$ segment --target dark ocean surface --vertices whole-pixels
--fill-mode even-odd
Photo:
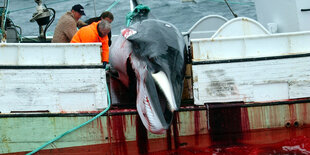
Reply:
[[[150,7],[153,15],[161,20],[167,21],[173,24],[183,32],[187,31],[201,18],[208,15],[220,15],[229,19],[234,18],[223,0],[196,0],[193,2],[182,2],[182,0],[166,0],[162,1],[140,0],[141,3]],[[115,0],[42,0],[48,7],[56,10],[56,19],[47,31],[47,35],[52,35],[58,20],[65,12],[71,10],[72,6],[78,3],[84,6],[86,15],[80,19],[84,21],[87,19],[95,16],[95,11],[97,16],[98,16],[110,6]],[[22,36],[35,36],[39,35],[39,28],[37,23],[32,23],[29,21],[36,10],[37,4],[32,0],[10,0],[9,7],[10,12],[8,17],[12,19],[14,23],[22,28],[23,32]],[[112,35],[119,35],[121,28],[125,26],[125,16],[130,10],[129,0],[119,0],[121,1],[110,10],[114,15],[114,20],[112,24]],[[229,0],[231,7],[238,16],[243,16],[256,19],[255,9],[253,0]],[[3,5],[3,1],[0,4]]]

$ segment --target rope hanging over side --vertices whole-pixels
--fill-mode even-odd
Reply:
[[[126,16],[126,26],[128,27],[131,23],[134,18],[135,17],[139,15],[141,13],[146,13],[150,12],[150,8],[147,6],[140,4],[138,5],[137,5],[133,11],[129,12]]]
[[[53,139],[49,141],[37,148],[31,152],[30,152],[25,155],[31,155],[41,150],[52,143],[60,139],[66,135],[77,130],[78,129],[86,125],[95,120],[104,114],[110,109],[111,105],[111,99],[108,87],[108,84],[106,83],[108,104],[107,108],[101,112],[91,119],[67,131]],[[111,67],[107,65],[105,68],[105,70],[109,70],[110,68]]]
[[[49,141],[37,148],[31,152],[30,152],[25,155],[31,155],[41,150],[52,143],[60,139],[66,135],[77,130],[78,129],[86,125],[95,120],[104,114],[109,110],[111,106],[111,102],[110,97],[109,90],[107,89],[108,107],[104,110],[91,119],[85,122],[80,125],[73,128],[67,131],[53,139]],[[106,88],[109,88],[108,87],[108,86],[106,83]],[[106,67],[106,71],[108,68],[109,67]]]

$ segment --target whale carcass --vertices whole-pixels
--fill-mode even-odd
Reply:
[[[127,91],[136,91],[136,107],[139,115],[144,125],[150,132],[160,134],[170,127],[173,117],[173,112],[179,109],[181,101],[185,68],[184,55],[186,51],[186,46],[183,37],[177,28],[170,23],[152,18],[148,18],[148,15],[140,14],[139,17],[134,20],[135,22],[128,27],[122,30],[121,34],[113,43],[110,50],[109,60],[112,68],[118,75],[114,77],[121,81],[127,88],[131,88]],[[144,13],[149,13],[145,11]]]

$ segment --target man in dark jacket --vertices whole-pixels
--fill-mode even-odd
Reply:
[[[79,4],[77,4],[72,7],[71,11],[65,13],[59,20],[55,28],[54,34],[53,36],[52,43],[69,43],[74,35],[77,31],[77,27],[80,27],[86,24],[80,20],[79,20],[83,14],[84,15],[85,15],[83,6],[82,6]]]

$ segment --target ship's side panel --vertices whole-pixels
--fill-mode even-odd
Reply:
[[[262,106],[252,107],[230,107],[228,103],[221,107],[217,106],[221,104],[207,104],[206,106],[194,107],[182,107],[181,111],[176,113],[170,129],[164,134],[158,135],[147,132],[134,109],[116,110],[109,111],[107,115],[103,116],[92,122],[54,142],[39,152],[40,154],[69,153],[81,154],[90,153],[125,154],[151,153],[176,149],[179,148],[183,149],[202,148],[206,149],[212,145],[225,144],[240,144],[244,145],[267,144],[276,143],[297,136],[310,136],[309,127],[310,119],[308,113],[310,106],[309,102],[299,104]],[[79,125],[92,118],[95,114],[85,114],[79,114],[19,114],[1,115],[0,125],[0,153],[17,153],[24,154],[33,150],[54,138]],[[240,106],[245,104],[236,104]]]
[[[303,56],[296,58],[292,57],[271,59],[272,58],[266,58],[266,60],[246,60],[239,62],[228,62],[207,64],[193,65],[193,84],[194,100],[195,104],[202,105],[205,103],[218,102],[230,102],[234,101],[251,102],[257,102],[292,99],[308,97],[310,96],[310,69],[306,66],[310,66],[310,56]]]
[[[100,48],[101,43],[77,43],[73,44],[63,43],[52,43],[54,44],[46,43],[29,43],[25,44],[13,43],[6,44],[1,42],[0,47],[0,65],[17,66],[24,66],[37,65],[42,66],[49,65],[47,66],[58,65],[101,65]]]
[[[94,111],[107,107],[107,95],[105,70],[102,68],[97,68],[93,69],[89,68],[79,69],[49,69],[44,67],[41,69],[0,69],[0,112],[3,113],[39,112],[60,112],[64,113],[69,112]]]

